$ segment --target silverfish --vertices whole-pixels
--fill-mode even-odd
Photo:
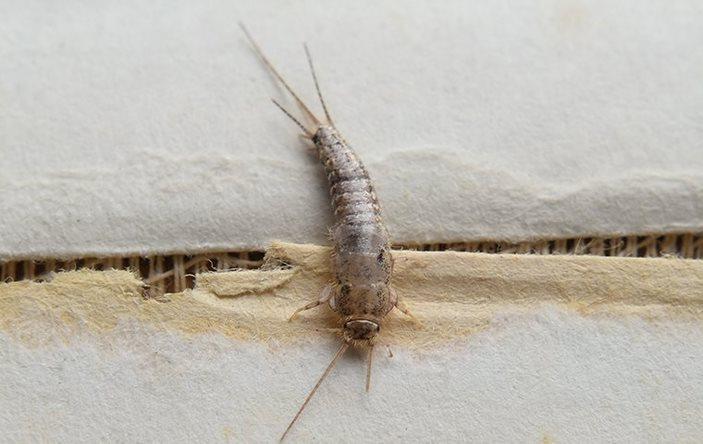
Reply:
[[[321,384],[350,345],[366,347],[368,351],[367,359],[366,392],[370,387],[372,358],[374,346],[384,318],[394,307],[414,319],[391,286],[393,263],[389,234],[382,217],[380,206],[367,170],[355,152],[335,127],[321,92],[309,49],[305,44],[304,49],[315,87],[327,121],[321,121],[308,107],[268,59],[244,25],[240,23],[241,28],[258,56],[293,98],[309,123],[305,125],[275,99],[271,99],[275,105],[303,131],[301,137],[312,142],[319,158],[326,171],[335,218],[335,223],[331,231],[333,246],[331,266],[335,281],[324,287],[318,299],[296,310],[288,320],[293,320],[299,313],[326,303],[341,317],[342,344],[282,435],[283,440]]]

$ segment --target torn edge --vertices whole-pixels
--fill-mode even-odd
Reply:
[[[575,311],[583,315],[636,316],[647,320],[672,319],[699,323],[703,318],[703,261],[681,259],[546,255],[502,255],[448,251],[440,252],[396,251],[393,285],[421,323],[421,327],[393,312],[384,321],[379,341],[417,349],[424,349],[469,336],[488,327],[493,320],[505,314],[530,314],[543,305],[554,305]],[[266,255],[270,269],[204,273],[197,276],[195,289],[169,294],[164,299],[144,298],[141,291],[143,283],[135,274],[120,270],[100,271],[82,270],[56,274],[53,280],[41,283],[28,281],[0,284],[0,329],[31,343],[70,339],[86,331],[92,334],[123,328],[147,328],[191,334],[216,333],[235,339],[276,344],[305,341],[324,335],[334,335],[340,321],[326,305],[304,313],[297,320],[289,323],[288,317],[297,308],[316,298],[332,278],[329,267],[329,247],[274,243]]]
[[[79,258],[71,260],[31,259],[0,263],[0,281],[7,282],[27,280],[38,281],[50,280],[54,273],[81,269],[100,270],[129,270],[137,274],[149,287],[149,293],[156,297],[168,293],[174,293],[194,288],[196,274],[237,269],[281,268],[286,267],[286,263],[271,257],[267,259],[262,251],[243,252],[214,252],[210,254],[186,255],[165,255],[93,258]],[[395,245],[394,249],[425,251],[456,251],[509,254],[565,255],[591,255],[611,257],[677,257],[687,259],[703,259],[703,233],[681,233],[677,234],[639,236],[635,235],[606,238],[580,238],[541,240],[514,244],[493,241]]]

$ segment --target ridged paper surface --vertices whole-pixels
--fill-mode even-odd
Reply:
[[[0,156],[0,259],[118,256],[262,249],[273,240],[324,243],[332,218],[322,169],[297,137],[299,130],[268,99],[273,96],[298,115],[298,111],[255,56],[235,22],[244,21],[282,72],[321,115],[301,46],[307,40],[314,57],[325,96],[340,131],[361,156],[375,183],[391,236],[396,244],[486,240],[524,240],[703,231],[703,28],[703,10],[698,1],[646,1],[442,2],[335,2],[325,5],[282,2],[92,2],[53,7],[44,3],[7,0],[0,16]]]

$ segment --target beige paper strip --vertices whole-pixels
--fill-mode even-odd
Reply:
[[[650,320],[675,317],[683,322],[703,319],[703,260],[626,258],[585,256],[497,255],[474,253],[396,251],[393,285],[423,325],[419,326],[394,311],[383,325],[381,342],[424,348],[483,330],[500,313],[530,311],[543,304],[556,304],[576,310],[586,315],[640,316]],[[74,335],[110,332],[122,322],[132,320],[147,323],[158,329],[178,331],[184,334],[215,332],[237,339],[282,343],[323,335],[332,335],[331,330],[340,325],[326,305],[309,311],[292,323],[286,320],[293,310],[315,298],[331,277],[329,270],[329,249],[325,247],[276,243],[269,249],[265,269],[257,270],[199,274],[195,289],[155,299],[147,298],[141,281],[126,271],[82,271],[59,273],[49,283],[21,282],[0,284],[0,329],[33,345],[58,340],[69,341]]]

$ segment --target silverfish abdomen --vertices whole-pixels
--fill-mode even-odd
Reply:
[[[332,302],[336,311],[348,319],[367,319],[379,322],[392,308],[394,304],[390,296],[390,280],[392,269],[392,262],[388,232],[382,220],[380,209],[370,178],[364,166],[351,148],[333,127],[320,126],[313,138],[319,157],[326,169],[336,221],[332,231],[334,250],[332,265],[338,287]]]

